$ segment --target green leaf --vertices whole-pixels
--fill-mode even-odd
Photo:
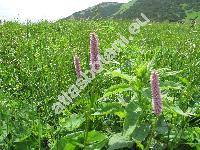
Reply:
[[[148,88],[143,88],[142,90],[142,94],[145,96],[143,97],[150,98],[151,98],[151,88],[150,87]]]
[[[161,84],[161,90],[166,90],[170,89],[175,90],[181,90],[183,87],[181,84],[173,82],[174,81],[165,81],[165,82]]]
[[[107,97],[113,95],[113,94],[122,93],[122,92],[132,90],[131,86],[128,84],[117,84],[119,85],[114,85],[107,89],[106,92],[103,97]]]
[[[53,149],[56,150],[75,150],[76,147],[79,146],[77,147],[82,147],[83,149],[84,145],[80,143],[78,143],[80,142],[75,139],[70,138],[66,137],[62,137],[56,144]]]
[[[140,111],[138,111],[138,105],[136,103],[132,102],[131,102],[127,105],[126,109],[127,113],[126,119],[125,117],[124,130],[124,134],[125,136],[129,136],[134,132],[136,125],[137,122],[140,114]]]
[[[7,127],[5,122],[1,122],[2,124],[0,128],[0,144],[3,143],[3,139],[6,137],[7,133]]]
[[[105,140],[107,137],[107,136],[100,132],[93,130],[95,131],[90,131],[88,134],[88,140],[87,138],[88,142],[93,143]]]
[[[34,146],[33,142],[32,144],[31,141],[24,141],[22,142],[15,142],[14,144],[16,149],[23,150],[30,150],[32,145],[33,146]]]
[[[180,77],[179,76],[179,80],[183,83],[187,85],[191,84],[190,83],[186,78]]]
[[[90,131],[88,134],[88,136],[87,140],[90,145],[85,149],[89,149],[94,150],[100,149],[99,150],[105,146],[107,142],[107,138],[109,138],[104,134],[100,132],[93,130],[95,131]]]
[[[72,115],[68,118],[67,119],[63,118],[60,120],[60,123],[61,127],[62,127],[67,130],[70,131],[72,131],[78,128],[85,120],[84,116],[82,115],[72,114],[74,115]]]
[[[108,103],[106,102],[102,102],[100,108],[92,115],[104,115],[113,114],[117,115],[121,118],[124,118],[126,114],[125,110],[124,109],[121,105],[120,103],[116,102],[112,102]]]
[[[121,71],[119,70],[115,70],[111,72],[112,76],[115,77],[119,77],[126,80],[130,82],[133,82],[134,80],[135,79],[130,76],[126,74],[121,73]]]
[[[145,63],[144,64],[140,64],[136,69],[135,71],[137,78],[139,78],[144,77],[147,71],[147,65],[149,64]]]
[[[112,135],[112,137],[110,139],[108,144],[109,146],[108,150],[114,150],[122,148],[130,148],[133,144],[133,142],[128,139],[128,138],[124,136],[120,133],[119,133]]]
[[[127,105],[126,110],[129,114],[130,113],[136,111],[137,111],[138,107],[139,108],[138,104],[136,104],[136,103],[132,101]]]
[[[75,150],[76,148],[76,146],[70,143],[68,143],[64,146],[64,150]]]
[[[132,138],[138,140],[138,141],[142,141],[146,138],[150,131],[150,125],[142,124],[140,126],[136,127],[136,128],[132,136]]]
[[[158,69],[159,75],[163,77],[172,76],[179,74],[181,71],[171,71],[171,69],[167,68],[160,68],[162,69]]]
[[[160,134],[166,134],[168,131],[168,126],[165,120],[163,119],[165,118],[161,115],[158,120],[157,123],[157,133]]]
[[[37,142],[38,137],[33,134],[30,135],[25,138],[21,139],[16,139],[14,143],[16,149],[20,149],[21,150],[21,149],[25,150],[29,150],[37,145],[38,145],[38,140]]]
[[[172,110],[176,113],[183,116],[189,116],[189,114],[183,112],[180,108],[181,107],[175,106],[177,107],[172,107]]]
[[[107,140],[103,140],[103,141],[96,143],[93,144],[86,147],[86,150],[101,150],[107,145],[108,141]]]
[[[58,149],[67,150],[74,150],[78,147],[79,148],[83,148],[84,146],[85,145],[81,144],[80,139],[84,137],[84,132],[82,131],[78,131],[80,132],[74,132],[70,134],[68,134],[57,141],[58,142],[54,145],[53,150],[60,150]]]

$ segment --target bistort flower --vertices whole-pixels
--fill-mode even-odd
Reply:
[[[94,68],[96,71],[100,69],[100,64],[99,60],[100,62],[99,53],[99,44],[97,35],[95,33],[91,33],[90,36],[90,66],[92,70]]]
[[[155,71],[153,71],[151,75],[151,79],[149,80],[151,80],[151,84],[152,98],[152,105],[154,114],[159,115],[161,114],[162,110],[162,102],[160,89],[159,84],[159,77],[157,72]]]

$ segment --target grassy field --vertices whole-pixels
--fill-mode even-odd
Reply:
[[[90,69],[89,62],[89,53],[90,33],[95,31],[99,38],[100,48],[101,55],[108,47],[109,49],[114,41],[119,38],[117,32],[128,38],[130,35],[128,29],[131,22],[125,21],[109,21],[60,21],[53,23],[46,22],[21,24],[14,22],[6,22],[0,26],[0,81],[1,85],[0,96],[0,149],[10,150],[53,149],[57,150],[98,149],[107,149],[111,150],[116,149],[188,149],[196,149],[200,148],[200,113],[199,109],[200,101],[200,28],[199,24],[192,28],[188,24],[164,23],[157,23],[149,24],[141,28],[141,31],[123,48],[118,56],[109,64],[104,66],[102,71],[80,94],[60,115],[56,114],[52,109],[52,104],[58,101],[58,96],[62,91],[66,91],[68,87],[76,82],[76,75],[73,60],[73,50],[80,56],[82,71]],[[159,73],[163,107],[162,115],[158,116],[152,114],[150,80],[151,71],[155,69]]]

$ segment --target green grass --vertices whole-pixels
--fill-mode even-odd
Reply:
[[[199,113],[200,89],[200,46],[200,26],[198,25],[193,28],[186,24],[177,24],[159,23],[151,24],[141,28],[140,33],[134,36],[134,40],[129,43],[120,53],[116,59],[108,65],[104,65],[104,71],[97,76],[82,92],[72,105],[66,107],[62,114],[56,115],[52,109],[53,103],[57,102],[57,96],[61,94],[61,91],[66,91],[70,85],[76,83],[76,76],[73,61],[73,51],[76,50],[81,59],[81,65],[84,71],[89,69],[89,34],[95,31],[99,37],[100,45],[100,52],[102,55],[106,48],[110,48],[112,43],[119,38],[117,32],[128,38],[130,35],[128,28],[131,22],[125,21],[109,21],[59,21],[54,23],[42,22],[36,24],[29,22],[25,25],[14,22],[7,22],[0,26],[0,62],[1,60],[0,75],[1,90],[0,99],[0,149],[8,149],[27,150],[32,148],[37,149],[46,149],[50,148],[62,150],[79,149],[115,149],[135,147],[142,149],[158,146],[162,149],[181,149],[183,146],[188,149],[198,149],[200,142]],[[157,117],[152,114],[151,103],[151,97],[149,81],[150,77],[150,72],[154,69],[159,70],[164,109],[162,115]],[[117,93],[121,93],[125,101],[122,103],[117,98]],[[106,101],[98,100],[99,98],[108,96]],[[131,88],[131,91],[126,91],[127,86]],[[121,68],[121,72],[115,73],[118,69]],[[128,76],[131,80],[127,80]]]

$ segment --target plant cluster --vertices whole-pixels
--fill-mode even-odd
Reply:
[[[117,37],[117,33],[122,33],[128,37],[129,33],[125,29],[129,26],[129,21],[62,21],[51,23],[47,22],[20,24],[16,22],[6,22],[0,26],[0,81],[1,85],[0,96],[0,149],[11,150],[49,149],[62,150],[76,150],[83,149],[87,150],[142,149],[193,149],[195,150],[200,148],[199,108],[200,102],[200,68],[200,43],[199,39],[200,35],[200,27],[196,25],[193,29],[188,25],[161,23],[157,23],[151,24],[142,28],[139,34],[136,35],[134,41],[122,48],[116,59],[103,67],[103,71],[97,75],[93,81],[85,88],[73,102],[66,106],[62,113],[56,115],[51,106],[56,102],[61,91],[65,90],[69,85],[73,84],[76,79],[80,77],[80,72],[91,69],[92,58],[97,61],[96,55],[90,54],[91,49],[89,45],[98,45],[98,54],[103,53]],[[99,44],[90,43],[89,34],[95,31],[99,38]],[[74,48],[78,48],[74,56]]]

